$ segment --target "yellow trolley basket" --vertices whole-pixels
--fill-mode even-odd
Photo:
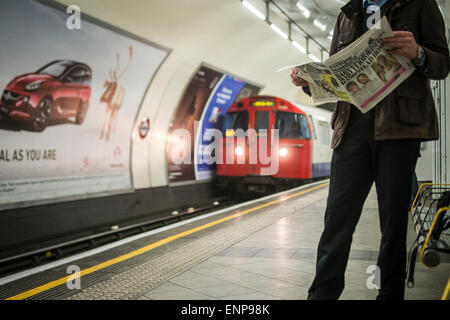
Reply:
[[[440,254],[445,253],[450,253],[450,184],[439,184],[425,183],[420,185],[410,210],[417,237],[410,251],[407,286],[410,288],[414,287],[414,271],[417,253],[420,248],[420,259],[423,264],[430,268],[435,268],[441,263]],[[442,300],[447,300],[450,292],[450,276],[442,296]]]

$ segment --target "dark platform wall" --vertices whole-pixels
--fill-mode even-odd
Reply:
[[[0,211],[0,259],[64,242],[92,235],[101,232],[108,231],[113,224],[122,227],[137,221],[156,220],[171,216],[171,210],[186,206],[198,204],[219,195],[213,183],[202,183],[190,185],[171,187],[162,187],[137,190],[131,193],[74,201],[24,208]]]

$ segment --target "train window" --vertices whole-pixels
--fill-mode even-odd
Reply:
[[[325,121],[319,121],[318,123],[319,143],[325,145],[330,145],[330,132],[329,123]]]
[[[267,136],[267,134],[269,130],[269,123],[270,115],[269,111],[256,111],[255,114],[255,123],[254,127],[257,134]],[[260,134],[260,130],[266,130],[265,133]]]
[[[279,129],[279,138],[294,139],[310,139],[311,137],[310,128],[307,120],[305,115],[296,113],[284,112],[277,112],[276,129]]]
[[[243,131],[247,131],[248,127],[248,112],[246,111],[244,112],[239,112],[227,113],[225,120],[224,130],[233,130],[242,129]]]

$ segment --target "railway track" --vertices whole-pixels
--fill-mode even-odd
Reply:
[[[155,229],[216,210],[221,209],[246,201],[256,198],[256,196],[246,195],[248,196],[226,196],[209,199],[201,204],[182,207],[168,212],[165,218],[157,219],[148,219],[138,223],[130,224],[124,223],[123,226],[117,225],[113,225],[108,229],[96,234],[32,251],[9,257],[0,259],[0,277],[6,276],[30,268],[39,266],[49,262],[54,261],[76,254],[135,235],[151,230]]]

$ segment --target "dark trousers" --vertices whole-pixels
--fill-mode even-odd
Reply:
[[[362,115],[356,108],[352,113],[351,118],[340,145],[334,150],[332,158],[330,183],[325,216],[325,227],[318,246],[315,278],[309,290],[308,299],[338,299],[344,288],[344,275],[348,260],[353,234],[361,214],[364,203],[374,181],[375,182],[378,200],[380,226],[382,235],[377,264],[380,268],[381,286],[377,299],[403,299],[406,273],[406,240],[409,202],[410,202],[412,178],[419,151],[420,142],[416,139],[375,141],[374,136],[374,112]]]

